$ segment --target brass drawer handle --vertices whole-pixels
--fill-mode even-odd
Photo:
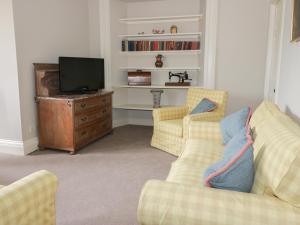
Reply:
[[[86,117],[85,117],[81,118],[81,120],[82,122],[86,122],[88,118]]]
[[[86,130],[85,132],[84,130],[82,133],[81,131],[81,136],[83,136],[87,134]]]
[[[103,114],[107,112],[105,109],[102,111]]]
[[[85,108],[86,106],[85,102],[84,104],[83,102],[80,106],[82,107],[80,108]]]

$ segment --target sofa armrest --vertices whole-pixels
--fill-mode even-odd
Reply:
[[[177,119],[181,119],[186,115],[188,111],[188,107],[186,106],[180,106],[178,107],[168,107],[156,109],[153,110],[153,117],[155,121],[159,121]]]
[[[152,180],[146,183],[141,194],[138,210],[138,218],[140,225],[181,225],[185,224],[192,225],[222,225],[226,224],[235,225],[258,225],[265,224],[280,225],[285,224],[294,225],[299,224],[300,218],[300,209],[295,208],[288,204],[274,197],[215,189],[211,188],[190,186],[169,182]]]
[[[220,121],[222,118],[222,114],[221,116],[219,112],[203,112],[205,113],[201,113],[189,115],[185,116],[183,122],[183,135],[185,139],[191,138],[189,136],[189,126],[190,126],[192,122],[201,121],[207,121],[211,122]]]
[[[57,177],[46,170],[36,172],[0,189],[0,225],[56,225],[55,206],[55,198],[57,186]]]
[[[223,117],[224,116],[219,113],[221,112],[217,112],[211,111],[213,112],[205,112],[201,113],[193,114],[188,115],[190,122],[191,121],[220,121]]]
[[[214,141],[220,143],[222,143],[222,135],[221,131],[220,124],[219,122],[196,121],[192,121],[194,122],[191,122],[188,128],[188,138],[191,139],[202,139]]]

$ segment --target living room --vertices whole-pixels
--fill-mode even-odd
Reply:
[[[0,90],[1,109],[0,144],[0,225],[145,225],[286,224],[298,224],[300,220],[300,164],[298,158],[300,146],[300,119],[298,66],[300,31],[300,0],[294,0],[129,0],[2,0],[0,4],[0,55],[3,81]]]

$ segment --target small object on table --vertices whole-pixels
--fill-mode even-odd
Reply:
[[[173,34],[177,34],[178,33],[178,29],[176,25],[172,25],[170,28],[170,33]]]
[[[144,35],[146,33],[144,32],[138,32],[138,35]]]
[[[153,95],[153,108],[158,108],[162,107],[160,106],[161,98],[161,94],[165,92],[164,91],[159,89],[152,89],[151,92]]]
[[[189,86],[192,84],[189,82],[184,82],[187,80],[193,80],[189,78],[187,71],[183,72],[185,73],[175,73],[169,72],[169,82],[167,82],[166,81],[165,86]],[[178,78],[178,82],[172,82],[172,77],[176,77]]]
[[[143,70],[139,70],[132,72],[128,72],[128,85],[135,86],[151,86],[151,72],[141,71]]]
[[[165,32],[165,31],[163,28],[162,30],[158,29],[152,29],[152,34],[164,34]]]
[[[163,66],[163,60],[162,62],[163,55],[159,54],[156,56],[156,60],[155,65],[157,68],[162,68]]]

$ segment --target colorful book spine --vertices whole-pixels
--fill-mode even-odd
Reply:
[[[199,41],[148,41],[150,40],[143,41],[145,40],[131,41],[123,40],[121,44],[122,51],[169,51],[178,50],[176,51],[185,50],[200,50],[201,45]]]

